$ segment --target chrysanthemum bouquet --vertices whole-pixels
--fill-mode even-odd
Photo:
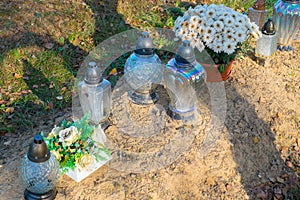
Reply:
[[[102,129],[94,126],[89,125],[88,120],[88,114],[81,119],[81,120],[73,122],[69,122],[63,121],[61,126],[53,128],[51,132],[44,139],[48,146],[52,154],[58,159],[62,173],[65,173],[76,168],[87,170],[95,165],[95,163],[101,160],[106,160],[110,155],[109,151],[101,142],[101,133]]]
[[[259,28],[255,23],[251,23],[249,18],[247,16],[235,11],[234,10],[223,5],[217,5],[213,4],[209,5],[199,5],[194,8],[190,8],[181,16],[176,19],[173,30],[177,36],[183,40],[189,40],[192,46],[197,48],[201,52],[205,49],[212,58],[215,64],[226,65],[235,58],[236,55],[241,46],[241,43],[245,42],[250,36],[254,36],[257,40],[261,35]]]

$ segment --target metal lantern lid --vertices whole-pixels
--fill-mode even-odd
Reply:
[[[100,70],[96,63],[97,62],[90,62],[89,61],[88,66],[85,76],[84,80],[87,84],[91,84],[91,85],[100,83],[101,81],[102,83],[103,78],[100,72]]]
[[[136,45],[136,49],[134,51],[136,54],[141,55],[153,55],[154,53],[154,45],[153,41],[150,37],[149,33],[147,32],[142,32],[141,35],[138,40]]]
[[[262,28],[262,33],[266,35],[274,35],[276,32],[274,23],[271,18],[264,24],[264,26]]]
[[[175,58],[176,62],[183,64],[191,64],[195,62],[196,60],[194,50],[192,46],[190,45],[190,41],[188,40],[184,40],[177,51]]]
[[[283,0],[283,2],[284,2],[292,4],[300,4],[300,0]]]
[[[50,151],[47,146],[47,145],[43,139],[42,135],[38,134],[34,135],[34,140],[31,144],[28,151],[27,156],[30,161],[37,163],[44,162],[50,159]]]
[[[265,0],[256,0],[253,5],[252,8],[256,10],[265,10],[266,9]]]

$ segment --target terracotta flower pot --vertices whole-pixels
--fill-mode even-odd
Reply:
[[[205,64],[201,63],[206,72],[206,81],[209,82],[219,82],[224,81],[228,79],[231,73],[232,66],[234,61],[231,61],[225,68],[224,72],[220,73],[219,70],[219,65],[207,64]]]

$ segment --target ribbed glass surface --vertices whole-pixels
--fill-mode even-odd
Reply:
[[[55,188],[60,176],[60,173],[59,164],[57,160],[54,156],[51,156],[49,160],[45,162],[39,163],[35,163],[29,160],[27,156],[27,154],[21,163],[20,169],[19,171],[21,179],[26,189],[33,193],[38,194],[43,194]]]
[[[140,56],[133,53],[127,60],[125,64],[125,78],[127,83],[129,84],[131,88],[135,90],[140,89],[146,86],[145,90],[149,89],[149,85],[151,87],[152,82],[153,83],[160,83],[162,76],[163,69],[161,66],[161,62],[158,56],[155,53],[153,56],[149,57]]]
[[[276,51],[277,47],[277,34],[273,35],[265,35],[263,34],[261,38],[257,40],[256,45],[256,47],[255,52],[256,56],[264,58],[264,57],[268,57],[270,56]]]

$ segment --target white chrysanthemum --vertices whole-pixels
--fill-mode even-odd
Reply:
[[[205,13],[206,9],[204,6],[199,5],[195,7],[194,10],[196,13],[200,15]]]
[[[224,11],[222,16],[226,18],[230,16],[230,12],[226,11]]]
[[[203,24],[203,18],[200,18],[200,16],[197,20],[197,22],[196,22],[198,26],[202,26]]]
[[[212,50],[217,53],[220,53],[223,49],[223,44],[217,41],[215,41],[213,42],[213,46]]]
[[[233,35],[234,34],[224,34],[224,40],[227,41],[235,40],[235,39]]]
[[[225,19],[224,24],[228,27],[234,26],[235,22],[235,21],[231,16],[227,16]]]
[[[210,43],[213,39],[213,35],[209,34],[204,34],[203,39],[204,42],[206,43]]]
[[[191,16],[193,16],[194,10],[192,7],[188,7],[190,8],[185,12],[183,17],[187,18]]]
[[[192,40],[194,39],[189,35],[191,34],[186,34],[182,36],[182,41],[187,40],[191,41]]]
[[[178,37],[183,37],[183,36],[188,34],[188,32],[187,28],[182,28],[177,32],[176,31],[175,36]]]
[[[208,27],[205,32],[205,34],[208,34],[214,37],[214,36],[216,32],[216,30],[214,28],[210,27]]]
[[[213,41],[209,42],[211,43],[206,43],[206,46],[210,48],[211,49],[215,48],[214,47]]]
[[[205,49],[205,45],[202,43],[204,42],[198,41],[198,43],[196,43],[195,47],[197,48],[199,52],[201,52]]]
[[[220,21],[224,23],[225,21],[225,19],[226,17],[222,15],[217,19]]]
[[[193,39],[197,39],[198,34],[196,32],[192,31],[189,33],[189,36]]]
[[[223,40],[223,37],[221,33],[217,33],[219,34],[215,34],[214,39],[215,41],[220,42]]]
[[[213,25],[214,29],[218,32],[223,31],[221,30],[225,27],[224,26],[223,22],[219,21],[215,21]]]
[[[244,33],[247,33],[240,30],[237,30],[237,31],[234,35],[236,41],[238,42],[242,42],[246,40],[247,35]]]
[[[181,27],[184,28],[188,28],[189,24],[189,22],[187,21],[185,21],[181,23]]]
[[[208,18],[215,18],[216,14],[216,11],[214,7],[211,6],[210,5],[206,11],[206,14]]]
[[[199,35],[202,36],[205,34],[206,30],[205,28],[201,26],[198,30]]]
[[[233,32],[232,28],[228,27],[226,29],[225,27],[223,33],[224,35],[229,34],[233,34]]]
[[[261,36],[261,32],[259,31],[259,27],[253,22],[251,25],[250,29],[249,30],[251,35],[254,36],[255,39],[259,39]]]
[[[188,29],[191,31],[193,31],[197,29],[198,24],[193,21],[192,20],[189,24]]]
[[[230,54],[234,53],[235,49],[235,45],[231,42],[233,41],[226,41],[223,45],[223,51],[228,54]]]
[[[240,14],[236,19],[236,23],[242,26],[242,25],[245,26],[245,21],[246,23],[244,16],[243,18]]]
[[[237,18],[239,14],[238,12],[234,11],[231,13],[231,17],[234,19],[238,19]]]

